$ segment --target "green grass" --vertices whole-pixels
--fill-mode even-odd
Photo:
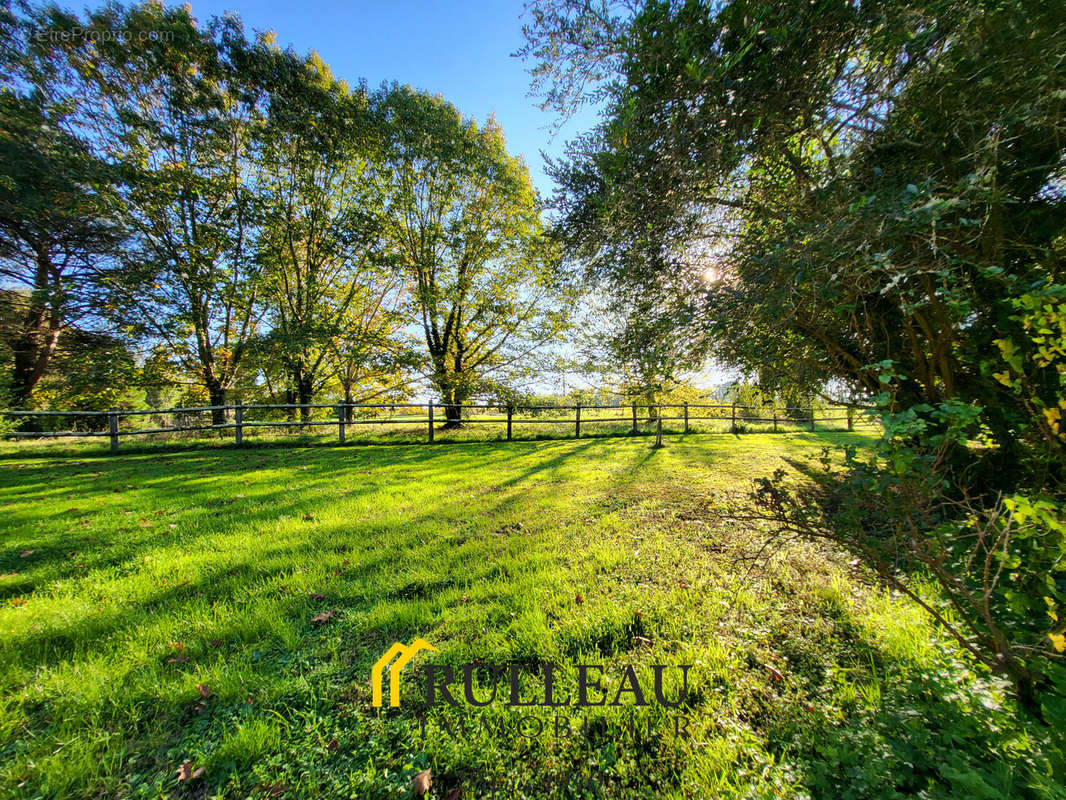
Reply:
[[[657,451],[646,437],[358,447],[144,448],[115,458],[100,454],[101,442],[3,448],[0,463],[0,798],[219,797],[408,798],[413,774],[431,767],[435,797],[490,797],[1056,797],[1048,733],[1030,722],[909,603],[878,588],[840,554],[798,543],[755,563],[761,535],[722,519],[721,510],[756,477],[834,443],[866,441],[861,433],[672,437]],[[416,663],[514,663],[603,664],[612,693],[623,665],[632,664],[650,687],[651,664],[692,664],[687,704],[679,710],[629,707],[566,711],[575,735],[528,737],[487,734],[481,723],[512,725],[519,712],[501,705],[465,710],[466,737],[440,730],[459,723],[454,713],[423,708],[410,666],[401,709],[379,712],[370,705],[369,669],[390,644],[420,636],[442,651]],[[205,768],[203,776],[179,784],[175,772],[184,761]],[[340,612],[323,624],[311,618],[326,609]],[[689,718],[687,732],[673,733],[678,715]],[[415,718],[429,715],[424,737]]]

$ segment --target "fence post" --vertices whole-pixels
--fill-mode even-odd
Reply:
[[[684,433],[687,434],[689,433],[689,406],[687,402],[684,405]]]
[[[109,415],[109,424],[110,452],[113,454],[117,453],[119,449],[118,428],[118,415],[113,413]]]
[[[342,446],[346,444],[346,410],[343,404],[336,405],[336,410],[338,421],[339,442]]]
[[[509,442],[512,438],[512,422],[513,408],[510,404],[507,407],[507,439]]]
[[[434,442],[434,404],[431,399],[428,406],[429,421],[428,422],[428,440],[430,443]]]
[[[810,410],[811,415],[810,424],[810,429],[813,433],[815,430],[815,410],[813,405]]]
[[[854,412],[853,407],[849,406],[847,408],[847,428],[849,432],[854,431]]]
[[[581,406],[577,404],[576,411],[575,434],[576,438],[580,438],[581,416]]]
[[[778,420],[776,407],[772,408],[773,422],[773,432],[776,433],[778,432]]]
[[[637,435],[637,407],[635,401],[632,405],[632,435]]]
[[[731,407],[731,426],[730,431],[736,433],[736,403],[734,402]]]
[[[243,413],[242,402],[238,400],[235,404],[235,443],[237,446],[241,446],[243,441]]]

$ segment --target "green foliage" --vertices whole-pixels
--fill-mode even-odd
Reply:
[[[400,85],[385,89],[375,105],[383,140],[384,166],[377,174],[390,212],[386,221],[387,244],[392,261],[404,276],[410,300],[410,317],[422,330],[431,380],[445,405],[449,423],[459,422],[459,410],[450,406],[507,385],[530,366],[537,350],[558,337],[566,316],[559,279],[526,164],[507,153],[503,132],[493,118],[480,127],[444,100]]]
[[[218,404],[239,373],[245,349],[256,328],[260,313],[256,302],[260,271],[254,259],[256,171],[250,165],[255,133],[264,118],[266,97],[249,62],[240,24],[232,17],[199,27],[188,8],[148,3],[127,7],[107,6],[80,17],[51,8],[32,21],[47,34],[38,44],[39,62],[54,74],[51,87],[76,109],[76,129],[120,175],[122,218],[133,238],[122,254],[122,268],[112,286],[119,296],[104,309],[109,316],[150,340],[165,342],[184,371],[204,384],[212,401]]]
[[[1062,421],[1066,415],[1066,285],[1051,285],[1013,299],[1014,313],[1011,318],[1014,335],[995,340],[1001,362],[989,361],[985,366],[994,379],[1011,391],[1015,405],[1026,412],[1018,419],[1018,427],[1035,448],[1039,447],[1047,469],[1060,469],[1066,441],[1066,424]]]
[[[781,530],[840,543],[876,571],[880,578],[919,602],[973,656],[993,672],[1007,675],[1033,710],[1048,715],[1062,705],[1066,692],[1062,617],[1066,608],[1066,523],[1061,498],[1035,493],[1017,493],[991,498],[968,495],[966,470],[980,470],[979,458],[960,473],[951,466],[951,453],[965,443],[980,410],[966,404],[947,402],[935,406],[883,413],[884,432],[872,455],[849,449],[845,457],[846,473],[838,474],[827,455],[823,457],[824,470],[809,484],[788,485],[780,474],[758,480],[754,497],[764,517],[781,526]],[[929,577],[937,584],[935,593],[923,588]]]
[[[107,284],[113,272],[108,259],[123,236],[114,214],[113,176],[102,162],[92,155],[85,143],[66,131],[68,111],[40,86],[22,85],[19,89],[6,85],[0,89],[0,248],[0,279],[3,283],[2,336],[12,355],[5,380],[12,405],[28,406],[31,395],[51,367],[58,343],[67,329],[92,313],[109,295]],[[16,52],[24,77],[29,56],[19,49],[19,39],[13,35],[7,57]]]
[[[868,396],[880,390],[870,365],[891,357],[901,378],[896,400],[907,405],[962,395],[980,403],[1003,448],[1010,449],[1011,414],[1000,387],[980,369],[1009,314],[1011,298],[1062,271],[1057,242],[1063,223],[1059,154],[1051,143],[1062,138],[1063,69],[1040,55],[1062,50],[1062,7],[1021,1],[988,7],[979,3],[814,3],[796,7],[751,1],[725,4],[649,3],[638,9],[623,38],[620,73],[612,79],[608,115],[596,134],[574,143],[569,160],[557,166],[565,237],[598,271],[651,293],[685,268],[712,266],[721,277],[709,287],[708,314],[718,356],[749,374],[766,373],[766,389],[798,383],[814,387],[838,377]]]
[[[270,329],[255,346],[264,373],[276,361],[287,402],[311,403],[325,387],[338,383],[347,402],[402,382],[403,367],[411,361],[397,333],[405,321],[399,312],[400,282],[389,266],[384,238],[385,216],[384,200],[377,175],[385,166],[381,163],[366,90],[349,91],[347,86],[333,79],[316,55],[301,63],[262,44],[254,51],[267,66],[277,62],[271,80],[271,107],[257,153],[263,176],[256,201],[262,226],[256,262],[261,266],[265,319]]]
[[[57,7],[4,9],[3,71],[28,93],[3,89],[5,128],[0,133],[0,242],[3,273],[25,288],[28,307],[12,367],[23,403],[46,372],[58,337],[79,309],[92,317],[93,326],[135,335],[151,350],[164,349],[168,381],[199,384],[206,402],[219,406],[237,394],[307,404],[321,394],[350,401],[404,396],[416,369],[435,382],[443,398],[456,402],[527,379],[546,363],[537,352],[558,337],[565,315],[552,252],[525,164],[507,154],[502,129],[491,119],[480,128],[444,101],[394,86],[375,93],[337,81],[317,53],[300,57],[264,36],[249,40],[235,15],[198,22],[189,8],[146,2],[70,13]],[[416,354],[406,327],[425,330],[425,356]],[[49,259],[57,247],[67,252],[63,275]],[[120,249],[113,240],[116,221],[129,236]],[[36,224],[52,240],[24,236]],[[73,264],[102,284],[77,279]],[[96,263],[107,245],[107,270]]]
[[[62,340],[55,356],[53,373],[44,378],[33,400],[42,408],[99,411],[144,408],[144,391],[139,388],[141,376],[134,355],[124,342],[108,335],[71,330]],[[66,420],[57,420],[61,430]]]
[[[610,387],[619,394],[644,404],[667,402],[666,397],[683,397],[695,399],[700,393],[688,391],[687,378],[704,363],[707,347],[706,331],[694,317],[693,292],[681,293],[689,300],[661,305],[648,297],[634,298],[628,295],[622,286],[615,286],[601,294],[607,295],[598,304],[591,301],[585,319],[575,326],[579,349],[578,368],[597,384]]]
[[[894,677],[879,685],[878,704],[858,708],[838,726],[796,732],[793,747],[804,768],[813,796],[891,800],[918,795],[931,798],[1053,798],[1061,795],[1053,777],[1054,762],[1036,755],[1037,768],[1024,779],[1010,765],[1015,756],[1031,749],[1017,714],[988,695],[971,695],[966,684],[975,677],[956,659],[945,657],[933,661],[912,675]],[[900,699],[931,695],[940,701],[923,708],[921,716]],[[970,747],[954,747],[955,742],[968,742]],[[1014,735],[1000,736],[1002,731],[1014,731]]]

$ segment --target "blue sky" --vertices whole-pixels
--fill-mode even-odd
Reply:
[[[280,46],[292,45],[301,54],[315,49],[338,77],[353,83],[365,78],[371,87],[393,80],[442,95],[464,113],[481,121],[494,112],[506,135],[509,150],[526,158],[535,185],[547,199],[553,186],[545,173],[540,150],[559,156],[566,139],[595,124],[591,111],[569,122],[554,139],[548,129],[554,118],[536,107],[535,99],[528,97],[529,78],[524,62],[509,55],[521,46],[523,0],[359,0],[190,0],[193,12],[201,21],[228,11],[237,12],[248,30],[274,30]]]

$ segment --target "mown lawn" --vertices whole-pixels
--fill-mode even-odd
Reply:
[[[1050,774],[1058,754],[1048,731],[1028,721],[908,603],[877,588],[846,557],[795,543],[766,563],[752,560],[762,536],[721,518],[730,493],[746,490],[751,479],[861,433],[673,437],[658,451],[647,438],[411,445],[154,449],[108,457],[95,447],[3,446],[0,465],[0,797],[26,798],[214,797],[409,798],[414,774],[432,769],[432,798],[509,797],[1053,797],[1060,791]],[[371,706],[369,669],[389,646],[420,636],[441,650],[414,663],[559,663],[565,674],[577,664],[601,665],[612,698],[623,666],[631,663],[650,687],[651,664],[692,664],[683,707],[515,710],[498,703],[464,710],[465,735],[456,712],[425,708],[414,670],[408,666],[401,709],[379,712]],[[541,736],[506,732],[523,716],[544,718]],[[202,774],[179,783],[176,771],[187,762]],[[573,729],[555,736],[557,714]]]

